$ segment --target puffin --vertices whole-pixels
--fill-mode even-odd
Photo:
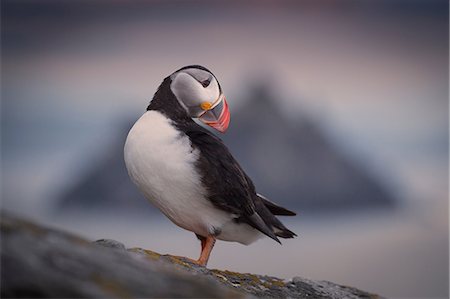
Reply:
[[[128,133],[124,148],[124,158],[129,177],[146,198],[176,225],[195,234],[201,243],[201,253],[197,260],[186,258],[197,265],[206,266],[217,239],[248,245],[265,236],[281,244],[279,238],[294,238],[296,234],[284,226],[276,216],[296,216],[295,212],[280,206],[257,192],[252,181],[232,155],[222,140],[204,126],[204,124],[222,133],[226,131],[230,122],[229,108],[221,87],[215,75],[205,67],[198,65],[190,65],[181,68],[166,77],[159,86],[144,114],[137,120]]]

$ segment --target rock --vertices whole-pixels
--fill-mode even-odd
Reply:
[[[126,251],[126,248],[124,244],[114,240],[108,239],[101,239],[94,242],[94,243],[101,246],[119,250],[122,251]]]
[[[270,298],[332,298],[336,299],[369,298],[381,298],[380,296],[368,293],[352,287],[343,286],[326,281],[317,281],[296,277],[289,280],[284,280],[276,277],[246,273],[241,273],[224,270],[210,269],[199,266],[182,257],[177,257],[169,255],[162,255],[153,251],[140,248],[130,248],[129,251],[145,256],[151,260],[173,264],[176,268],[187,271],[196,275],[203,275],[214,279],[229,287],[248,293],[257,297]]]
[[[113,240],[101,240],[90,242],[74,235],[28,222],[3,212],[1,216],[0,228],[2,241],[1,248],[1,263],[2,267],[1,286],[1,298],[93,297],[108,298],[168,298],[252,298],[256,297],[273,298],[378,298],[378,296],[349,287],[341,286],[330,282],[309,280],[297,277],[287,281],[276,277],[205,268],[197,265],[184,258],[161,254],[141,248],[133,248],[126,250],[124,244]]]
[[[178,298],[183,297],[198,298],[202,297],[221,298],[245,298],[247,295],[225,287],[213,280],[206,277],[199,278],[187,273],[126,251],[114,250],[97,245],[67,233],[45,228],[35,224],[15,218],[7,214],[2,214],[1,221],[1,263],[2,267],[1,284],[1,298],[78,298],[82,297],[109,298],[146,298],[163,297]],[[104,245],[109,242],[100,242]]]

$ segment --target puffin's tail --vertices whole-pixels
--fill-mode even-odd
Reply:
[[[276,215],[289,216],[294,216],[297,214],[296,213],[278,205],[268,199],[262,195],[261,194],[257,194],[257,196],[261,199],[264,204],[269,210],[272,214]]]
[[[296,234],[284,226],[283,224],[275,215],[291,216],[295,216],[296,213],[280,206],[274,203],[260,194],[257,194],[257,198],[260,200],[255,200],[255,205],[256,211],[261,217],[264,221],[267,226],[271,228],[276,236],[283,238],[292,238],[296,236]]]

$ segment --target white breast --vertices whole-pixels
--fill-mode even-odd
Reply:
[[[126,167],[131,178],[148,200],[161,210],[166,216],[179,226],[203,236],[222,230],[224,239],[231,241],[237,241],[246,244],[255,241],[253,237],[257,231],[247,225],[235,225],[230,214],[216,208],[206,199],[207,191],[202,184],[200,175],[194,167],[200,153],[192,147],[188,136],[176,129],[168,118],[156,111],[147,111],[135,124],[129,133],[126,141],[124,151]]]

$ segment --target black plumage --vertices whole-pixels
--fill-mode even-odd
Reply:
[[[273,239],[279,242],[277,236],[285,238],[290,238],[296,235],[289,230],[279,221],[265,204],[267,201],[258,196],[252,181],[245,173],[226,147],[219,138],[194,122],[188,126],[180,126],[183,132],[187,134],[192,142],[192,146],[198,149],[201,153],[198,160],[197,165],[202,175],[202,180],[209,193],[208,198],[215,205],[221,209],[237,215],[236,221],[240,222],[244,222],[254,227]],[[272,209],[276,206],[278,211],[283,211],[284,214],[295,215],[295,213],[286,209],[277,206],[272,203],[269,205]]]

